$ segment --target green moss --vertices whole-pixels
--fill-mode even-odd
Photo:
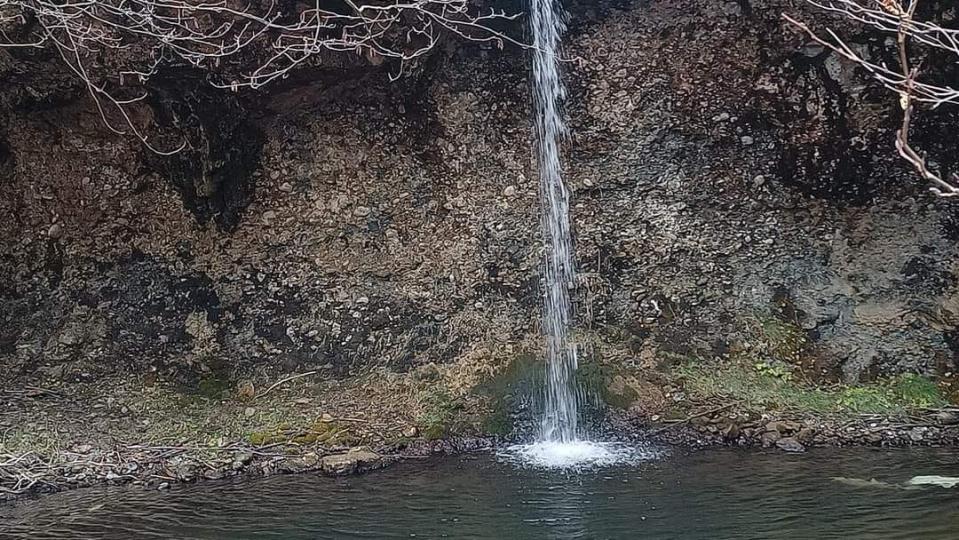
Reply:
[[[428,440],[438,440],[444,438],[448,433],[448,425],[437,422],[425,425],[421,433],[424,438]]]
[[[586,357],[580,361],[575,374],[577,383],[589,393],[604,397],[607,385],[615,375],[610,367],[595,358]]]
[[[598,357],[586,357],[580,364],[576,373],[578,384],[591,396],[612,407],[620,409],[627,409],[642,397],[634,386],[630,383],[631,375],[628,370],[602,362]]]
[[[417,422],[421,427],[421,432],[424,437],[429,440],[439,439],[453,433],[458,413],[462,408],[462,404],[448,395],[445,389],[432,389],[426,391],[419,397],[424,406],[424,412],[417,418]]]
[[[247,436],[247,440],[254,445],[260,446],[279,443],[289,443],[303,445],[311,445],[316,444],[329,446],[348,445],[355,443],[357,439],[350,434],[349,426],[333,421],[320,420],[304,427],[295,427],[284,423],[266,430],[254,431]]]
[[[233,387],[233,383],[228,378],[215,374],[211,374],[200,379],[197,385],[197,393],[202,396],[213,400],[221,399],[225,394],[229,394]]]
[[[886,389],[879,386],[858,386],[843,388],[837,397],[836,404],[839,409],[857,413],[874,414],[882,413],[888,411],[894,407],[894,402]]]
[[[319,443],[323,443],[336,444],[338,435],[346,431],[346,428],[342,428],[333,422],[319,421],[311,425],[304,431],[298,433],[290,439],[294,443],[303,445]]]
[[[519,389],[531,383],[535,383],[542,375],[542,363],[533,354],[519,354],[510,361],[505,368],[498,372],[489,379],[479,384],[474,388],[474,392],[498,400],[512,395]]]
[[[256,431],[251,433],[246,437],[249,443],[255,446],[263,446],[276,443],[277,442],[277,435],[274,431],[270,430],[268,431]]]
[[[895,397],[901,402],[913,408],[941,407],[949,404],[935,382],[915,374],[903,374],[891,379],[890,389]]]
[[[848,387],[843,388],[838,399],[838,406],[843,409],[860,413],[873,413],[880,414],[892,411],[906,411],[922,408],[943,406],[947,404],[939,389],[933,381],[915,374],[903,374],[887,379],[881,380],[869,385]]]
[[[285,442],[289,441],[291,428],[286,424],[280,424],[269,429],[254,431],[247,435],[247,440],[252,444],[256,446],[261,446]]]
[[[513,421],[508,408],[501,402],[494,404],[491,412],[484,417],[482,423],[482,428],[485,433],[493,435],[505,436],[510,434],[513,429]]]
[[[760,328],[771,359],[780,362],[798,362],[806,345],[806,334],[797,324],[774,317],[760,319]]]
[[[504,436],[510,434],[514,427],[512,413],[518,400],[539,386],[543,371],[543,366],[541,362],[534,354],[518,354],[505,367],[487,380],[473,387],[473,393],[485,399],[490,412],[480,419],[479,426],[484,433]]]
[[[691,396],[701,398],[718,398],[740,402],[743,407],[764,411],[771,410],[818,413],[851,413],[894,414],[907,412],[917,408],[944,405],[945,401],[935,383],[917,375],[910,374],[879,380],[865,385],[817,387],[797,382],[776,370],[739,362],[720,367],[714,365],[686,364],[676,368],[676,373],[681,377],[685,389]]]

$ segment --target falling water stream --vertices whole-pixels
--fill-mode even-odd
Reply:
[[[542,204],[542,226],[546,248],[543,328],[546,340],[546,364],[545,409],[538,438],[542,441],[568,443],[578,439],[579,394],[576,389],[577,349],[570,339],[572,308],[570,294],[575,278],[569,210],[569,193],[563,181],[560,153],[560,145],[566,134],[562,108],[565,91],[559,70],[558,52],[564,27],[563,15],[555,0],[532,0],[533,70],[533,95],[535,111],[535,147],[538,166]]]
[[[616,462],[635,455],[635,451],[617,444],[589,441],[579,423],[582,394],[576,381],[577,347],[571,339],[572,315],[571,291],[575,284],[575,267],[569,211],[569,192],[562,178],[561,146],[567,134],[563,113],[565,90],[560,71],[559,57],[562,35],[565,29],[564,14],[558,0],[531,0],[532,61],[535,146],[542,203],[542,225],[545,248],[545,289],[542,327],[546,343],[546,378],[543,414],[534,444],[513,446],[509,454],[523,462],[540,466],[569,468]]]

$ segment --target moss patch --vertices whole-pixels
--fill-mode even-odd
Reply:
[[[417,422],[420,426],[422,436],[429,440],[439,439],[454,433],[458,413],[462,408],[462,404],[457,400],[453,398],[443,389],[431,389],[421,393],[419,399],[423,407],[421,414],[417,418]]]
[[[481,419],[480,426],[484,433],[504,436],[510,434],[514,428],[514,418],[513,413],[518,407],[520,402],[541,385],[543,370],[542,362],[533,354],[522,353],[513,357],[505,367],[497,372],[487,380],[473,388],[473,393],[485,400],[488,406],[488,413]]]
[[[356,438],[351,434],[349,425],[334,421],[320,420],[306,426],[293,426],[284,422],[270,429],[253,431],[246,438],[253,445],[260,446],[281,443],[290,443],[300,445],[310,445],[317,444],[331,446],[349,445],[356,442]]]
[[[813,386],[793,380],[789,371],[780,371],[763,364],[750,365],[743,361],[724,366],[688,364],[677,367],[675,371],[681,378],[684,388],[691,397],[706,399],[715,398],[740,402],[746,408],[763,411],[768,410],[819,413],[901,414],[918,408],[944,406],[946,401],[935,383],[918,375],[904,374],[867,384],[850,386],[836,385],[825,387]]]
[[[233,382],[221,374],[215,373],[202,377],[197,384],[197,393],[201,396],[210,399],[220,399],[229,395],[233,387]]]
[[[750,355],[760,360],[771,364],[778,362],[792,364],[798,364],[802,358],[808,342],[806,334],[796,323],[783,317],[767,315],[746,316],[742,322],[750,341]]]
[[[512,432],[514,427],[511,412],[504,402],[500,401],[492,404],[492,410],[483,418],[481,427],[483,432],[491,435],[506,436]]]

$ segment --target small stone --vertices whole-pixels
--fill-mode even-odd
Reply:
[[[280,191],[284,192],[289,193],[293,191],[293,186],[288,182],[283,182],[279,187]]]
[[[748,146],[753,145],[754,141],[753,137],[747,135],[741,137],[741,141],[743,145]]]
[[[419,431],[417,427],[416,426],[412,426],[410,427],[404,431],[404,436],[410,438],[414,438],[418,436],[419,435]]]
[[[160,484],[159,484],[157,488],[159,490],[164,490],[169,489],[170,485],[168,482],[164,482]]]
[[[738,425],[734,423],[729,423],[721,432],[723,438],[728,441],[735,441],[740,435],[740,429]]]
[[[263,213],[263,220],[270,221],[276,218],[276,214],[273,210],[269,210]]]
[[[511,185],[506,187],[503,192],[503,196],[511,197],[515,196],[517,191],[515,187]]]
[[[359,206],[354,209],[353,214],[358,217],[365,217],[371,215],[371,208],[364,206]]]
[[[935,414],[935,418],[938,423],[942,425],[952,425],[959,424],[959,414],[951,411],[941,411]]]
[[[767,431],[761,435],[760,440],[763,447],[766,448],[773,446],[782,437],[779,431]]]
[[[174,466],[174,472],[178,480],[186,482],[191,482],[196,479],[197,471],[197,467],[195,464],[188,462],[182,462]]]
[[[247,407],[244,412],[245,416],[247,417],[251,417],[255,414],[256,410],[252,407]]]
[[[242,400],[251,400],[255,395],[255,387],[251,380],[242,380],[237,383],[237,387],[236,392],[238,398]]]
[[[372,451],[366,447],[351,448],[347,453],[331,455],[323,457],[320,463],[322,470],[329,475],[338,476],[365,472],[385,466],[387,463],[383,456]]]
[[[800,453],[805,451],[805,448],[799,441],[792,437],[788,437],[777,440],[775,444],[781,450],[786,452],[795,453]]]
[[[752,179],[752,184],[754,188],[759,188],[763,186],[766,180],[764,176],[762,175],[758,175]]]
[[[718,123],[719,122],[723,122],[729,120],[730,116],[728,113],[724,112],[712,117],[713,121]]]
[[[233,460],[232,467],[235,471],[241,469],[252,461],[254,456],[251,452],[245,451],[240,451],[235,454]]]
[[[53,223],[49,228],[47,232],[48,236],[53,239],[59,239],[62,235],[62,225],[59,223]]]
[[[815,438],[815,432],[812,428],[804,427],[794,436],[800,443],[804,445],[808,445],[812,443]]]
[[[91,445],[87,444],[82,444],[75,447],[75,451],[78,453],[82,454],[86,454],[92,451],[93,447]]]
[[[810,58],[818,56],[824,52],[825,48],[821,45],[817,43],[809,43],[800,49],[801,54]]]

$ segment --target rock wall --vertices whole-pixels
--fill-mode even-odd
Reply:
[[[179,127],[193,151],[166,159],[150,154],[137,140],[108,132],[82,92],[41,58],[44,71],[7,55],[0,62],[5,123],[0,146],[0,319],[0,369],[7,379],[40,376],[82,381],[104,376],[151,373],[187,380],[207,372],[320,369],[339,377],[382,365],[401,372],[419,364],[455,362],[484,347],[510,354],[536,348],[540,266],[538,193],[529,144],[529,92],[523,51],[468,45],[436,55],[414,75],[390,84],[385,67],[347,68],[302,78],[263,94],[213,94],[184,72],[158,84],[143,114]],[[567,47],[571,136],[567,156],[581,278],[577,302],[582,341],[607,360],[648,367],[677,354],[709,361],[737,354],[778,355],[821,377],[853,380],[905,370],[937,375],[954,371],[958,307],[955,239],[959,235],[954,204],[933,198],[894,155],[895,100],[862,81],[861,72],[784,28],[779,13],[796,8],[786,1],[681,0],[573,5]],[[955,150],[940,137],[951,113],[926,114],[915,139],[935,141],[945,168]],[[858,36],[876,54],[887,54],[882,38]]]

